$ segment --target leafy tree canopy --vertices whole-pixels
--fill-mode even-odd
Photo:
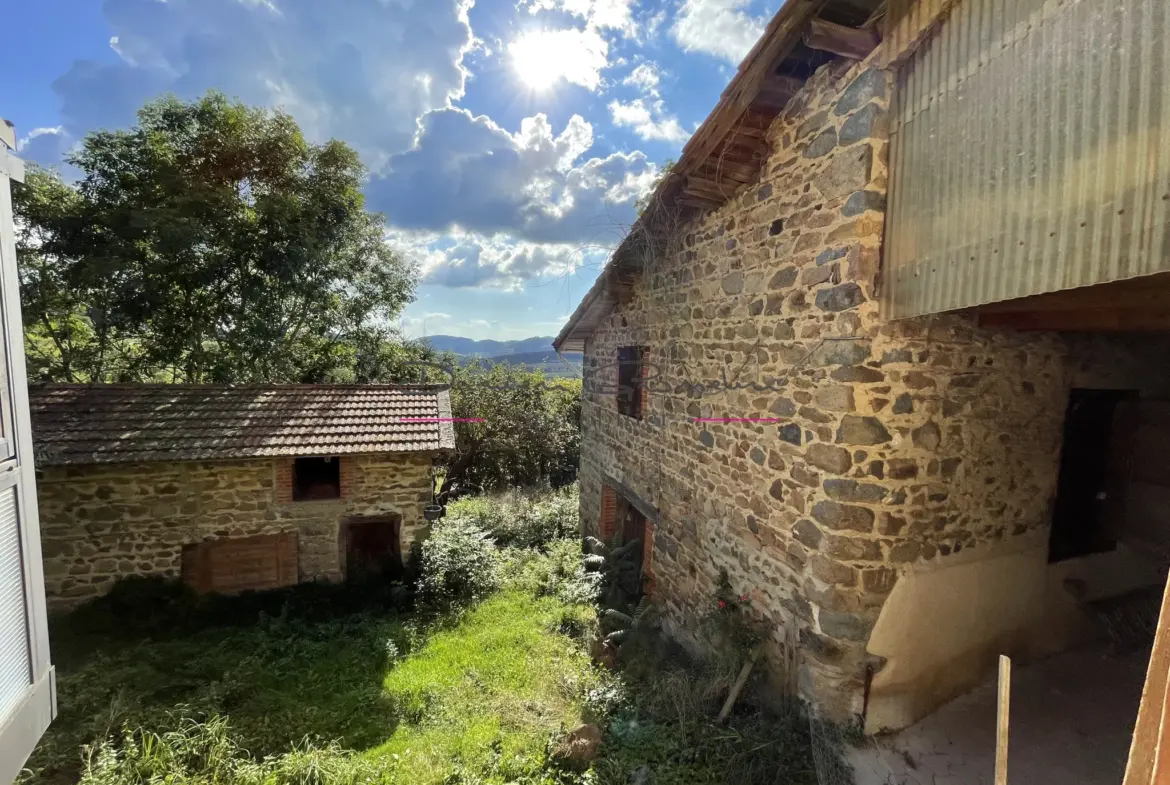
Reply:
[[[477,362],[454,369],[452,404],[454,417],[465,421],[456,422],[456,452],[449,460],[442,491],[451,494],[548,483],[557,486],[575,479],[579,461],[581,380],[577,379],[551,379],[539,372],[527,371],[521,366],[502,363],[486,366]]]
[[[397,380],[410,360],[431,358],[433,352],[398,340],[391,324],[412,297],[416,271],[385,244],[383,216],[366,211],[361,189],[366,173],[355,151],[340,141],[309,144],[292,118],[283,112],[252,108],[213,93],[189,103],[170,96],[145,105],[132,129],[94,132],[67,160],[84,174],[77,184],[66,183],[51,171],[33,168],[13,195],[31,378],[64,381],[303,382]]]

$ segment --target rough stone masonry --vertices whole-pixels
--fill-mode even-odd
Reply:
[[[292,458],[257,458],[231,461],[93,465],[49,467],[37,473],[46,591],[52,608],[61,609],[108,592],[118,579],[135,575],[179,577],[184,545],[215,539],[297,532],[299,580],[340,580],[343,569],[339,537],[341,521],[350,516],[400,516],[403,555],[427,530],[422,508],[430,502],[431,456],[411,453],[341,456],[341,499],[293,502],[291,495]]]
[[[646,260],[631,297],[606,318],[586,343],[581,508],[586,528],[597,526],[602,485],[627,489],[658,510],[653,540],[654,590],[671,630],[685,641],[712,604],[719,570],[727,570],[736,591],[750,593],[775,632],[766,653],[778,677],[787,640],[799,640],[803,653],[798,689],[820,710],[842,720],[861,713],[866,679],[884,663],[866,654],[866,641],[887,596],[907,566],[936,562],[983,543],[1003,541],[1046,526],[1057,475],[1063,417],[1076,358],[1075,345],[1057,335],[985,330],[956,315],[884,323],[875,302],[887,188],[889,75],[865,64],[838,61],[822,66],[769,129],[770,152],[757,185],[744,188],[721,208],[677,224],[666,253]],[[648,392],[642,419],[620,415],[616,408],[617,352],[622,346],[646,346]],[[695,422],[695,418],[778,417],[779,423]]]

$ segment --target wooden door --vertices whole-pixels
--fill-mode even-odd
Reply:
[[[395,576],[401,572],[400,519],[393,516],[351,518],[343,524],[345,543],[345,573],[347,579],[377,576]]]

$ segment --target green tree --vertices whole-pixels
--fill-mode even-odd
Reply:
[[[521,366],[502,363],[487,366],[477,362],[455,369],[452,390],[453,416],[458,419],[479,419],[483,422],[456,422],[456,453],[450,458],[441,492],[453,495],[473,490],[490,490],[547,483],[558,486],[575,478],[579,462],[581,381],[573,379],[550,379],[540,372],[528,371]]]
[[[127,130],[94,132],[68,160],[84,174],[75,187],[48,171],[33,170],[14,196],[22,287],[32,377],[68,381],[151,380],[197,382],[363,381],[377,379],[412,358],[426,358],[425,348],[404,346],[390,326],[412,296],[416,272],[385,243],[383,216],[366,211],[361,189],[366,173],[355,151],[340,141],[309,144],[292,118],[283,112],[250,108],[214,92],[192,103],[169,97],[146,104],[138,113],[138,124]]]

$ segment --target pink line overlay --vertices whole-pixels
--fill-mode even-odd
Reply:
[[[694,418],[693,422],[780,422],[782,418]]]
[[[485,418],[399,418],[400,422],[420,423],[441,422],[483,422]]]

